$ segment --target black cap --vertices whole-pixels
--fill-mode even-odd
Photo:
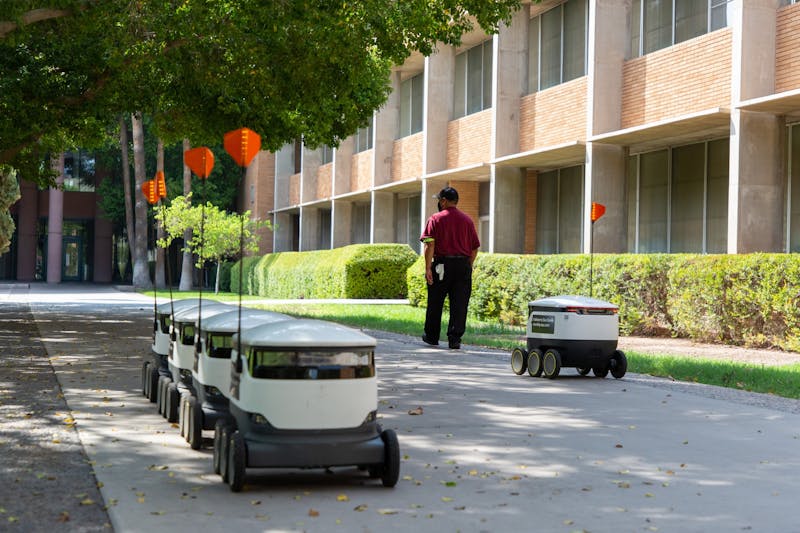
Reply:
[[[458,202],[459,196],[457,190],[451,187],[444,187],[438,194],[434,196],[437,199],[445,199],[454,202]]]

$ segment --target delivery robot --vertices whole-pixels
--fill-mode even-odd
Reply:
[[[356,466],[369,472],[370,478],[380,478],[385,487],[394,487],[399,477],[400,453],[396,432],[390,429],[383,430],[377,422],[377,380],[374,361],[375,339],[353,329],[329,322],[309,319],[297,319],[266,324],[249,329],[233,338],[230,399],[231,425],[218,424],[215,430],[215,455],[218,459],[220,474],[234,492],[242,490],[247,468],[328,468],[342,466]]]
[[[159,304],[156,308],[153,324],[152,351],[152,358],[143,362],[141,375],[142,381],[142,392],[153,404],[157,402],[158,383],[160,376],[170,377],[168,358],[170,350],[170,334],[173,318],[172,314],[200,304],[198,298],[187,298]],[[204,300],[204,302],[219,303],[213,300]]]
[[[192,387],[182,403],[180,414],[186,440],[194,450],[202,446],[202,430],[214,430],[217,422],[230,419],[228,393],[230,387],[232,338],[235,333],[266,323],[294,319],[285,314],[250,308],[233,309],[202,320],[199,332],[199,341],[196,345],[194,364],[192,370]],[[218,473],[218,465],[214,466]]]
[[[210,303],[204,300],[201,305],[186,308],[175,313],[172,326],[168,359],[169,375],[159,378],[157,403],[159,412],[170,422],[180,422],[179,415],[184,399],[184,394],[189,393],[192,386],[191,374],[194,361],[194,353],[197,340],[197,323],[202,312],[202,321],[212,316],[235,309],[235,307],[217,302]]]
[[[587,375],[591,369],[596,377],[605,377],[610,372],[614,378],[623,378],[627,369],[627,360],[625,354],[617,349],[618,337],[618,306],[604,301],[583,296],[561,295],[541,299],[528,303],[529,316],[527,324],[527,348],[515,348],[511,355],[511,368],[518,376],[527,371],[532,376],[537,377],[541,375],[551,379],[557,378],[562,367],[575,367],[580,375]]]

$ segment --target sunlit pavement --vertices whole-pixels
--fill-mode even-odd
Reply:
[[[381,531],[738,531],[800,531],[794,508],[800,494],[800,415],[643,385],[632,373],[621,380],[580,377],[569,368],[555,381],[512,374],[507,353],[467,347],[457,351],[429,347],[414,337],[371,332],[378,340],[379,410],[382,426],[398,431],[401,449],[401,477],[396,487],[388,490],[355,469],[341,469],[332,474],[319,471],[250,471],[242,493],[232,493],[212,471],[210,447],[194,452],[179,435],[177,425],[167,423],[141,393],[140,369],[150,350],[153,299],[107,287],[33,285],[30,289],[10,288],[0,298],[28,300],[92,465],[116,531]]]

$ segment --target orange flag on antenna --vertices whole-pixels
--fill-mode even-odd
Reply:
[[[261,144],[261,139],[259,135],[253,131],[247,128],[242,128],[229,132],[224,135],[224,148],[228,153],[240,167],[247,167],[255,156],[259,152]]]
[[[149,204],[155,204],[158,200],[155,181],[153,180],[146,180],[142,185],[142,191],[145,197]]]
[[[606,209],[604,205],[596,202],[592,202],[591,207],[591,222],[594,223],[604,215]]]
[[[214,164],[214,156],[210,149],[206,147],[198,147],[184,152],[184,162],[191,170],[191,171],[201,179],[205,179],[209,177]]]

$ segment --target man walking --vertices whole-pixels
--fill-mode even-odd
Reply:
[[[429,345],[438,345],[441,325],[441,318],[445,297],[449,297],[450,311],[447,332],[449,349],[460,349],[461,339],[465,331],[467,310],[471,292],[472,280],[472,265],[476,257],[480,243],[472,219],[457,208],[459,197],[455,188],[446,187],[437,194],[439,212],[435,213],[428,219],[420,239],[424,244],[425,272],[428,293],[425,325],[422,340]]]

